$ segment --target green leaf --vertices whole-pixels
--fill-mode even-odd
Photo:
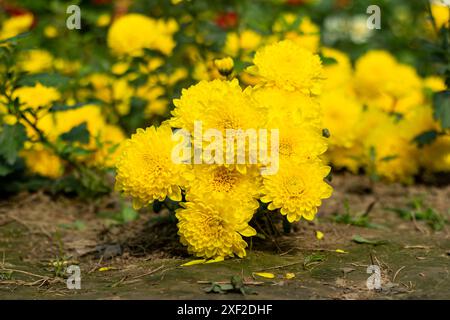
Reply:
[[[337,60],[331,57],[327,57],[322,55],[320,55],[321,61],[322,59],[322,64],[326,66],[329,65],[337,64]]]
[[[378,245],[386,244],[388,242],[384,240],[369,240],[359,235],[354,235],[352,239],[352,241],[353,241],[359,244],[363,244]]]
[[[234,289],[234,286],[231,284],[219,284],[221,290],[224,291],[229,291]]]
[[[82,102],[84,103],[79,103],[71,105],[55,105],[50,108],[49,111],[52,112],[64,111],[78,109],[84,106],[94,104],[91,102]]]
[[[12,126],[8,125],[4,125],[0,134],[0,155],[3,156],[7,163],[10,165],[14,164],[18,156],[18,152],[22,149],[23,145],[27,138],[25,127],[22,124],[18,123]]]
[[[382,157],[380,160],[380,161],[387,162],[395,159],[399,157],[396,155],[390,155],[388,156]]]
[[[14,168],[10,166],[4,165],[1,163],[0,164],[0,177],[3,177],[14,171]]]
[[[324,261],[326,257],[324,255],[316,253],[314,253],[304,258],[303,267],[306,269],[310,266],[318,263]]]
[[[33,86],[37,84],[35,83],[40,83],[45,86],[52,87],[56,87],[65,86],[69,83],[70,79],[67,77],[59,74],[53,73],[52,74],[46,73],[41,73],[39,74],[31,74],[27,75],[20,79],[21,80],[17,83],[22,86]]]
[[[438,132],[434,130],[430,130],[422,133],[416,136],[413,140],[419,147],[422,147],[429,144],[433,143],[436,139],[438,135]]]
[[[22,33],[12,37],[6,39],[0,40],[0,44],[2,44],[14,42],[21,39],[26,37],[30,35],[31,32],[26,32]]]
[[[124,207],[121,213],[121,217],[122,221],[126,223],[137,219],[139,215],[137,211],[130,207]]]
[[[74,127],[67,132],[62,134],[61,134],[60,138],[64,141],[69,142],[81,142],[82,144],[86,144],[89,142],[90,134],[87,128],[87,124],[88,123],[84,122],[79,125]]]
[[[450,128],[450,93],[449,89],[444,91],[438,92],[433,96],[434,118],[439,121],[440,121],[441,125],[442,128],[445,129]]]

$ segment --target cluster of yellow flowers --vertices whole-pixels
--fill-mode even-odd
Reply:
[[[185,68],[177,68],[169,75],[155,71],[165,63],[163,56],[169,56],[176,45],[172,34],[178,30],[178,24],[173,20],[156,20],[140,14],[127,14],[115,20],[110,27],[107,36],[107,44],[116,60],[108,72],[92,72],[80,78],[76,92],[61,92],[55,87],[47,86],[40,83],[20,87],[14,91],[12,99],[18,98],[23,112],[31,111],[37,118],[36,127],[40,130],[48,141],[58,148],[62,148],[59,136],[84,123],[90,135],[89,141],[82,146],[86,155],[80,155],[78,160],[89,166],[109,168],[114,166],[115,158],[120,149],[120,143],[126,138],[120,127],[110,123],[116,123],[124,116],[130,113],[133,98],[140,98],[147,104],[143,114],[147,119],[154,115],[163,115],[167,112],[168,102],[164,96],[167,89],[188,76]],[[35,131],[25,119],[18,119],[26,128],[29,139],[21,153],[30,172],[51,178],[58,178],[64,173],[65,163],[55,152],[54,148],[50,148],[41,142]],[[80,75],[81,63],[76,60],[67,60],[56,57],[46,49],[34,49],[19,51],[16,65],[17,71],[26,73],[30,75],[56,72],[71,76]],[[29,29],[34,19],[32,13],[16,17],[12,17],[3,23],[0,35],[0,40],[15,36]],[[4,124],[14,125],[18,121],[17,117],[9,114],[5,100],[0,102],[0,118]],[[143,56],[146,49],[159,53],[151,57],[145,56],[136,70],[132,64],[134,58]],[[130,84],[143,74],[149,75],[144,85],[136,86]],[[70,110],[50,111],[51,105],[68,105]],[[48,26],[44,31],[45,37],[54,38],[58,34]],[[82,107],[70,107],[80,102],[93,100],[100,102],[95,105],[89,103]],[[35,122],[30,115],[29,122]]]
[[[187,69],[181,66],[167,73],[161,72],[161,68],[165,63],[164,57],[171,55],[176,44],[172,36],[178,29],[178,25],[174,19],[166,21],[160,19],[156,20],[141,14],[132,13],[124,15],[113,22],[108,31],[107,38],[107,44],[116,59],[111,68],[110,73],[100,72],[93,73],[83,79],[82,84],[85,88],[84,93],[89,94],[107,104],[113,105],[116,113],[120,117],[130,114],[132,105],[131,101],[133,97],[144,100],[146,104],[144,115],[146,120],[155,115],[163,116],[167,113],[169,102],[165,96],[168,90],[181,80],[185,79],[188,75]],[[137,81],[140,75],[147,75],[146,82],[138,86],[133,86],[132,82]],[[132,64],[135,58],[142,59],[137,68]],[[154,55],[144,54],[145,50],[154,51]]]
[[[89,134],[89,139],[83,147],[87,154],[79,156],[79,161],[91,166],[106,168],[113,167],[118,153],[120,153],[120,143],[125,139],[125,135],[119,127],[107,123],[102,115],[101,108],[95,105],[87,105],[70,110],[64,110],[53,112],[49,112],[50,105],[61,98],[59,93],[55,88],[46,87],[38,83],[34,86],[22,87],[14,92],[14,97],[19,99],[22,109],[32,110],[39,118],[35,125],[50,143],[58,147],[64,148],[64,144],[60,141],[59,137],[72,129],[84,123]],[[35,121],[27,115],[29,122],[24,119],[20,120],[25,127],[30,141],[26,142],[21,154],[24,159],[28,169],[32,173],[51,178],[59,178],[64,172],[65,162],[56,154],[54,150],[40,141],[36,131],[30,125]]]
[[[0,40],[2,40],[13,37],[28,30],[33,23],[34,17],[31,13],[26,13],[28,14],[19,15],[5,20],[0,31]]]
[[[65,162],[56,154],[54,149],[43,143],[33,125],[44,135],[45,139],[56,147],[65,148],[59,136],[68,132],[73,128],[85,123],[90,137],[83,149],[90,152],[78,159],[90,166],[105,168],[110,168],[114,166],[114,159],[120,151],[119,145],[125,139],[125,135],[119,127],[107,123],[102,115],[101,108],[95,105],[87,105],[71,109],[52,112],[50,108],[54,103],[60,101],[62,97],[59,91],[55,88],[37,83],[33,86],[23,86],[14,91],[13,98],[19,100],[21,111],[30,111],[37,116],[37,122],[28,113],[24,112],[24,118],[18,118],[8,114],[6,105],[0,101],[0,114],[3,114],[3,122],[13,126],[18,120],[26,128],[28,139],[21,153],[30,172],[51,178],[59,178],[64,172]]]
[[[332,188],[323,180],[330,173],[330,167],[324,165],[320,157],[327,149],[327,140],[322,136],[321,116],[317,94],[322,77],[322,65],[319,57],[289,39],[263,47],[256,53],[251,70],[260,80],[257,86],[248,86],[244,91],[236,79],[203,81],[183,91],[180,98],[174,100],[175,108],[170,119],[157,128],[140,129],[123,145],[123,152],[117,164],[116,188],[131,197],[136,208],[169,198],[180,202],[181,208],[176,211],[181,242],[188,247],[189,252],[199,257],[220,259],[233,256],[245,257],[247,244],[242,237],[254,236],[256,232],[249,223],[259,206],[258,200],[268,204],[268,210],[278,211],[286,216],[289,222],[299,221],[302,217],[308,220],[313,219],[322,200],[331,196]],[[196,121],[201,121],[204,130],[214,129],[226,136],[227,130],[267,129],[279,129],[279,170],[275,175],[261,175],[261,164],[223,164],[219,163],[187,164],[173,163],[172,154],[177,142],[172,133],[173,129],[183,129],[193,133]],[[212,146],[204,141],[201,150],[206,150]],[[225,144],[219,146],[225,155]],[[224,61],[218,65],[230,65]]]
[[[228,33],[222,53],[207,53],[206,60],[194,59],[195,67],[194,77],[198,80],[223,79],[225,74],[219,68],[226,63],[226,59],[216,60],[216,66],[212,62],[215,58],[227,55],[239,61],[248,62],[252,60],[253,52],[264,46],[280,40],[288,39],[310,52],[319,53],[332,61],[325,64],[323,75],[324,82],[320,99],[324,117],[324,126],[330,133],[330,148],[323,158],[339,168],[346,168],[353,172],[357,172],[362,169],[369,174],[388,181],[412,182],[414,175],[418,173],[421,167],[429,171],[450,171],[450,138],[447,134],[439,135],[431,145],[419,146],[413,141],[418,135],[431,130],[442,132],[438,122],[433,119],[429,92],[436,92],[446,89],[443,79],[438,77],[421,78],[412,66],[400,63],[388,51],[376,50],[370,51],[358,59],[353,67],[349,58],[345,53],[326,47],[320,47],[320,29],[306,16],[287,13],[281,15],[272,26],[272,35],[264,36],[250,29]],[[307,72],[298,73],[296,65],[284,63],[269,63],[267,69],[263,64],[257,73],[254,66],[235,74],[244,85],[258,85],[264,78],[266,73],[279,72],[285,66],[292,73],[283,87],[289,91],[290,83]],[[437,26],[441,27],[448,19],[448,7],[433,3],[431,7]],[[310,90],[317,95],[322,89],[318,87],[306,87],[298,90]],[[307,78],[313,79],[314,75],[308,73]],[[282,61],[289,61],[287,56]],[[312,72],[318,69],[311,67]]]
[[[282,13],[276,20],[272,26],[272,33],[269,35],[264,35],[251,29],[246,28],[242,30],[234,31],[227,33],[224,46],[220,52],[207,52],[203,55],[194,47],[189,48],[189,56],[194,66],[194,79],[199,80],[209,80],[221,78],[220,74],[214,66],[213,62],[215,58],[225,55],[239,61],[251,64],[255,51],[264,46],[283,40],[290,40],[294,42],[299,46],[314,53],[318,53],[320,38],[320,31],[318,26],[312,22],[309,17],[290,13]],[[255,75],[245,70],[243,70],[236,75],[244,85],[255,85],[259,80]],[[205,41],[199,34],[196,40],[201,43]]]
[[[446,89],[443,79],[438,77],[420,78],[413,67],[398,62],[390,53],[380,50],[369,51],[357,60],[353,69],[347,56],[343,53],[326,47],[322,51],[325,56],[334,59],[336,63],[325,66],[326,83],[324,93],[320,98],[324,114],[324,125],[331,133],[328,158],[337,167],[344,167],[354,172],[362,168],[367,172],[390,181],[411,182],[421,166],[428,171],[450,171],[450,136],[441,134],[431,145],[421,146],[414,142],[415,138],[425,132],[433,130],[442,131],[438,123],[433,118],[433,112],[428,93]]]

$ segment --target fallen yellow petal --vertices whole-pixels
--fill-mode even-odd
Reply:
[[[293,273],[286,273],[285,278],[287,279],[291,279],[295,278],[295,274]]]
[[[109,271],[113,269],[113,267],[102,267],[97,270],[100,272]]]
[[[335,252],[344,254],[348,254],[349,253],[341,249],[336,249]]]
[[[253,274],[255,274],[255,275],[265,278],[271,279],[275,278],[275,275],[273,273],[263,272],[258,272]]]
[[[224,261],[224,257],[218,257],[214,259],[211,259],[205,262],[206,264],[210,263],[214,263]]]
[[[204,259],[196,259],[198,260],[193,260],[183,264],[180,266],[189,266],[199,264],[203,264],[207,261]]]
[[[320,240],[324,238],[324,233],[323,233],[320,231],[316,231],[316,237],[319,241]]]

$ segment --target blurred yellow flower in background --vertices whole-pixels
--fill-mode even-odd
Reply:
[[[114,54],[121,56],[126,55],[134,57],[143,55],[145,49],[157,50],[166,55],[170,55],[176,44],[173,38],[173,34],[178,30],[178,24],[173,20],[164,21],[162,20],[156,20],[140,14],[128,14],[119,18],[113,22],[108,32],[107,41],[108,45]]]
[[[32,26],[34,18],[33,14],[29,13],[24,14],[11,17],[3,22],[2,28],[0,31],[0,40],[2,40],[13,37],[28,30]]]
[[[53,38],[57,37],[59,33],[57,28],[55,26],[49,25],[44,28],[44,33],[45,37],[49,38]]]

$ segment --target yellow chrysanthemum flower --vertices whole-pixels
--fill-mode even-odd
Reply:
[[[140,14],[127,14],[114,21],[109,30],[107,38],[108,45],[116,56],[126,55],[135,57],[143,55],[145,49],[157,50],[166,55],[170,55],[176,44],[173,38],[173,34],[178,30],[178,25],[173,19],[166,22],[162,20],[156,20]]]
[[[348,147],[330,146],[326,154],[327,162],[331,162],[334,168],[346,168],[351,172],[356,174],[361,167],[365,164],[366,155],[364,153],[364,147],[359,143],[357,143],[352,146]]]
[[[432,144],[424,146],[423,148],[419,150],[419,158],[421,163],[426,170],[434,172],[450,172],[450,136],[446,135],[438,137]]]
[[[361,120],[363,110],[363,106],[355,98],[340,90],[333,90],[325,93],[321,95],[320,100],[324,116],[323,119],[323,126],[328,129],[331,135],[330,138],[330,145],[348,148],[352,146],[357,138],[358,138],[356,130]]]
[[[393,182],[398,181],[406,183],[411,183],[414,174],[418,173],[418,150],[411,140],[404,137],[395,123],[391,122],[383,123],[381,126],[374,128],[364,141],[365,151],[368,156],[369,166],[373,166],[377,175],[388,181]],[[373,149],[374,155],[371,154]]]
[[[111,18],[110,14],[106,13],[102,13],[104,14],[99,15],[97,19],[96,24],[99,27],[104,27],[108,26],[111,22]]]
[[[26,166],[31,173],[50,178],[55,179],[60,177],[63,173],[63,163],[61,159],[51,151],[46,148],[42,145],[36,143],[28,147],[21,151],[20,155],[25,161]]]
[[[355,89],[362,101],[369,105],[374,106],[387,112],[393,112],[402,113],[406,112],[411,108],[422,102],[423,96],[421,91],[422,83],[414,68],[398,63],[392,55],[385,51],[377,50],[373,50],[364,55],[357,60],[354,81]]]
[[[192,133],[194,132],[194,121],[202,121],[203,131],[211,128],[219,130],[225,134],[225,129],[256,129],[263,125],[261,121],[258,121],[261,117],[254,105],[252,105],[247,95],[245,95],[239,85],[237,79],[230,81],[214,80],[209,82],[207,81],[202,81],[186,90],[182,90],[182,95],[180,99],[175,99],[173,104],[177,107],[172,111],[173,118],[168,121],[173,127],[186,129]]]
[[[439,124],[433,117],[433,108],[429,105],[419,105],[414,108],[404,115],[403,119],[398,123],[398,130],[399,134],[406,138],[411,140],[420,134],[425,133],[423,132],[434,130],[439,131]]]
[[[318,26],[312,22],[309,17],[301,17],[295,14],[291,13],[287,13],[282,15],[280,19],[277,20],[272,28],[276,33],[282,33],[282,39],[288,39],[294,41],[302,47],[312,52],[316,52],[318,48],[320,40],[320,30]]]
[[[208,201],[228,203],[232,199],[234,206],[242,210],[242,214],[248,212],[251,216],[259,205],[256,199],[259,195],[259,191],[262,183],[258,170],[249,170],[245,175],[235,169],[217,165],[195,165],[193,172],[195,179],[190,182],[186,195],[186,199],[193,202],[200,201],[207,199]]]
[[[49,107],[54,102],[60,99],[61,96],[58,90],[52,87],[48,87],[44,86],[40,83],[37,83],[33,86],[21,87],[15,90],[13,97],[15,98],[19,98],[19,102],[22,104],[21,108],[24,109],[30,108],[36,110],[40,107]]]
[[[172,140],[172,132],[170,127],[164,124],[158,128],[150,127],[145,130],[140,129],[128,140],[124,144],[122,154],[116,165],[117,170],[116,185],[116,189],[133,198],[133,205],[136,209],[149,204],[156,200],[162,201],[167,197],[175,201],[181,201],[181,190],[180,186],[186,185],[188,179],[193,178],[185,165],[173,163],[171,155],[172,150],[178,142]]]
[[[364,101],[377,98],[382,94],[382,86],[387,80],[392,79],[391,72],[396,68],[397,64],[396,60],[389,52],[380,50],[372,50],[362,56],[356,61],[354,81],[356,91]]]
[[[34,16],[30,13],[20,15],[11,17],[3,22],[2,28],[0,32],[0,40],[2,40],[13,37],[28,30],[31,26],[33,22]]]
[[[430,76],[426,78],[425,78],[423,82],[423,86],[427,89],[428,89],[434,92],[442,91],[446,89],[446,87],[444,79],[438,76]]]
[[[302,217],[308,220],[312,220],[317,212],[317,208],[321,205],[321,201],[331,196],[332,188],[324,180],[331,170],[330,166],[324,166],[318,161],[299,163],[280,162],[280,169],[277,174],[273,175],[264,176],[263,183],[264,184],[262,192],[264,195],[261,199],[262,202],[269,203],[268,208],[270,210],[280,209],[281,214],[286,215],[289,222],[299,221]]]
[[[234,64],[233,59],[230,57],[225,57],[227,58],[218,59],[214,60],[214,63],[221,75],[226,76],[230,75],[233,70]]]
[[[255,102],[267,115],[267,119],[271,119],[276,118],[282,115],[289,118],[291,122],[298,124],[307,124],[322,130],[322,110],[316,98],[306,95],[296,91],[289,91],[281,90],[276,87],[258,86],[255,88],[247,87],[245,91]]]
[[[297,122],[293,119],[281,113],[268,121],[267,127],[271,129],[279,129],[279,157],[280,161],[299,162],[316,159],[320,155],[324,153],[327,149],[327,141],[322,134],[322,130],[310,125],[306,123]]]
[[[233,57],[237,57],[239,53],[243,54],[242,59],[246,60],[249,56],[249,53],[256,50],[260,45],[262,41],[262,36],[258,33],[250,29],[246,29],[239,33],[232,32],[227,34],[226,40],[225,42],[224,53]]]
[[[67,132],[73,128],[84,123],[86,123],[87,130],[89,131],[91,138],[90,144],[95,147],[95,139],[99,134],[100,130],[106,125],[102,112],[99,106],[95,105],[87,105],[73,110],[59,111],[54,113],[48,114],[38,121],[38,127],[53,141],[55,141],[59,135]]]
[[[449,3],[444,0],[434,0],[436,1],[432,1],[431,8],[431,12],[432,14],[437,27],[439,29],[444,26],[445,26],[449,27],[450,11],[450,7]]]
[[[50,70],[52,67],[54,57],[47,51],[38,49],[26,51],[21,54],[19,58],[19,68],[24,71],[31,73],[38,73]]]
[[[188,252],[197,256],[207,258],[230,257],[236,255],[239,257],[245,257],[247,244],[242,238],[242,236],[250,237],[257,233],[248,223],[252,216],[243,214],[235,206],[223,201],[216,202],[211,199],[206,201],[188,202],[182,205],[185,207],[177,210],[176,216],[179,221],[178,225],[180,238],[182,244],[188,246]]]
[[[93,159],[89,161],[96,167],[109,168],[115,167],[117,161],[122,153],[122,144],[125,140],[125,136],[123,132],[119,127],[111,125],[105,125],[98,134],[97,138],[101,144],[98,149],[93,155]]]
[[[66,74],[70,75],[76,72],[81,69],[81,63],[80,61],[68,60],[60,58],[58,58],[54,60],[54,66],[56,70],[64,74]]]
[[[45,37],[50,38],[50,39],[53,38],[57,37],[59,33],[57,28],[55,26],[49,25],[44,28],[44,33]]]
[[[322,54],[324,57],[334,59],[336,63],[331,63],[327,65],[324,65],[324,75],[325,81],[323,82],[323,86],[324,92],[329,92],[330,90],[334,90],[338,89],[342,91],[343,90],[351,92],[353,90],[352,86],[352,82],[353,72],[350,60],[348,56],[344,53],[334,49],[325,47],[321,49]]]
[[[253,61],[255,66],[252,71],[254,71],[264,79],[267,84],[276,86],[289,91],[299,90],[306,94],[318,94],[320,90],[319,84],[323,76],[321,61],[318,55],[316,55],[301,47],[293,41],[286,40],[266,46],[257,51]]]

